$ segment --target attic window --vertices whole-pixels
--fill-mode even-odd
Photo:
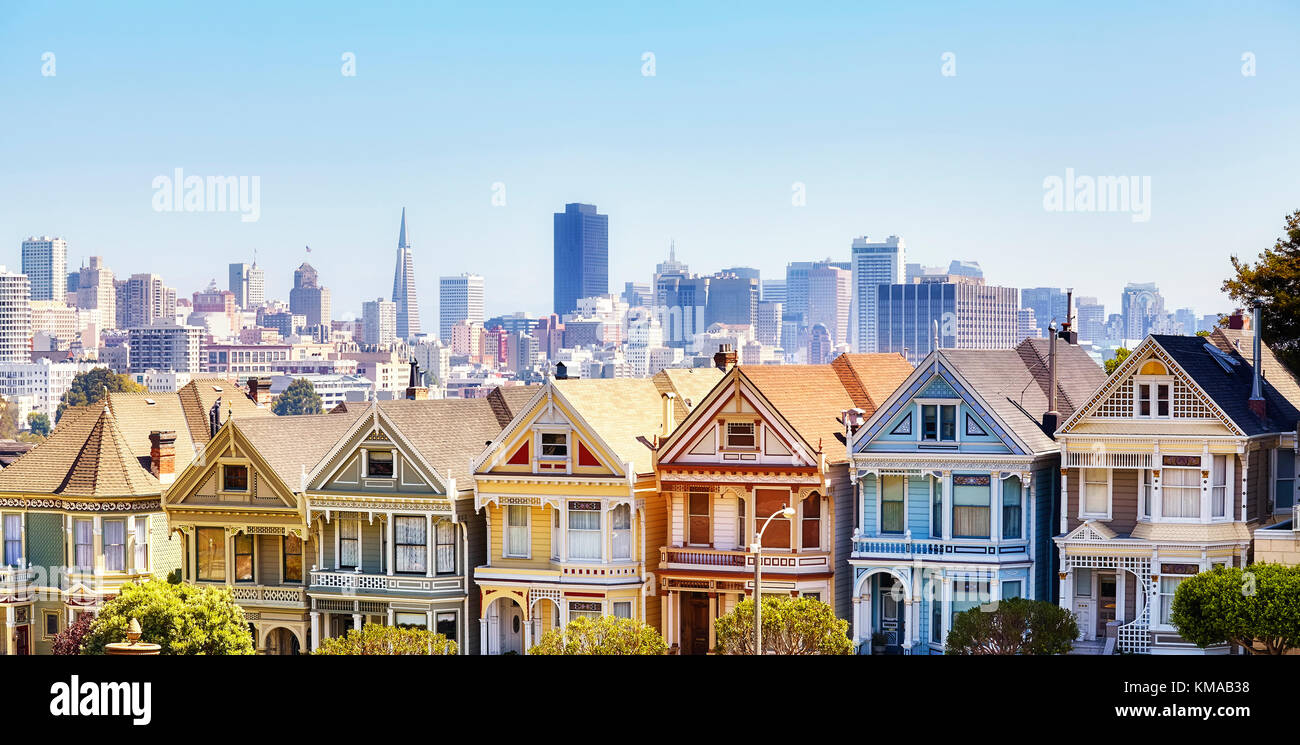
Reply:
[[[230,492],[244,492],[248,491],[248,470],[246,466],[242,465],[226,465],[223,469],[223,490]]]
[[[729,422],[726,426],[726,447],[730,449],[756,449],[755,425],[751,422]]]
[[[367,477],[392,478],[394,473],[394,459],[392,451],[369,451],[367,455]]]
[[[543,432],[541,435],[541,447],[540,454],[542,458],[563,459],[568,458],[568,442],[567,433],[559,432]]]

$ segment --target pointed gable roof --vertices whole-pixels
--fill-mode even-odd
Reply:
[[[1226,334],[1219,334],[1217,339],[1194,336],[1157,335],[1150,336],[1222,411],[1248,436],[1281,431],[1294,431],[1300,418],[1299,401],[1284,394],[1278,386],[1291,389],[1293,396],[1297,393],[1295,379],[1262,343],[1263,394],[1265,398],[1267,421],[1262,421],[1250,411],[1248,403],[1252,392],[1254,371],[1251,347],[1254,338],[1247,333],[1237,337],[1246,348],[1244,353]],[[1229,370],[1217,362],[1207,346],[1223,351],[1240,362]]]
[[[156,497],[162,492],[160,483],[136,458],[118,426],[108,402],[102,401],[89,406],[67,410],[59,424],[46,440],[0,472],[0,491],[47,494],[56,496],[93,498]]]

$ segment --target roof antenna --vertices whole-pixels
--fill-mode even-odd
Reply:
[[[1057,407],[1057,331],[1055,320],[1049,324],[1049,357],[1048,361],[1049,375],[1048,398],[1048,409],[1043,415],[1043,429],[1049,433],[1054,433],[1058,426],[1060,417]]]
[[[932,322],[932,351],[937,351],[939,348],[939,325],[937,319]]]

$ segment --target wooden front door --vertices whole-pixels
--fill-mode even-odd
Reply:
[[[709,608],[708,597],[706,593],[688,592],[681,594],[682,626],[682,654],[703,655],[708,654],[709,624],[708,612]]]
[[[1116,619],[1117,597],[1117,588],[1116,576],[1115,572],[1099,573],[1097,575],[1097,620],[1095,634],[1097,638],[1105,637],[1107,623]]]
[[[29,625],[15,626],[15,632],[16,648],[15,653],[18,655],[26,655],[30,654],[29,643]]]

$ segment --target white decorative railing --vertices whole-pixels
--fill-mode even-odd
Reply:
[[[938,539],[913,539],[909,537],[892,538],[888,537],[865,537],[853,539],[853,553],[868,555],[943,555],[945,541]]]
[[[33,580],[33,572],[30,568],[12,567],[0,567],[0,595],[10,596],[26,592]]]
[[[311,571],[310,576],[310,584],[313,589],[335,589],[347,594],[359,591],[380,591],[404,593],[419,593],[442,592],[463,589],[464,576],[458,574],[438,575],[432,576],[399,574],[390,576],[384,575],[359,573],[351,571]]]
[[[241,586],[237,585],[232,587],[232,595],[236,601],[266,605],[305,605],[306,601],[304,588],[284,587],[252,586]]]
[[[1133,452],[1112,452],[1104,450],[1069,450],[1066,455],[1065,467],[1082,467],[1124,469],[1152,469],[1153,453]]]
[[[871,558],[875,557],[906,558],[934,556],[960,557],[962,561],[985,562],[996,562],[999,555],[1010,555],[1023,559],[1028,553],[1028,542],[1023,540],[995,543],[988,539],[964,539],[948,540],[932,538],[913,539],[909,535],[897,536],[857,536],[852,539],[853,558]]]

